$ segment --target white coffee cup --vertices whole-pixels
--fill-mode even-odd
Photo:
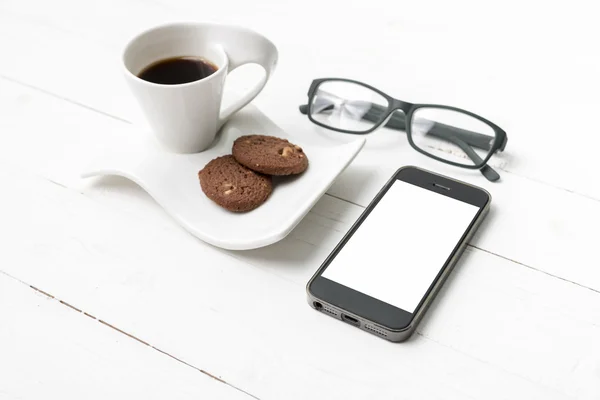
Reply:
[[[276,65],[278,53],[273,43],[260,34],[242,27],[203,23],[173,23],[152,28],[134,37],[125,48],[123,55],[124,72],[128,83],[158,141],[171,151],[179,153],[191,153],[203,151],[211,144],[220,128],[229,117],[247,104],[262,90],[272,73]],[[215,73],[203,79],[187,83],[171,85],[152,83],[137,77],[147,66],[164,59],[187,56],[200,57],[215,65],[218,69]],[[266,74],[249,90],[225,109],[220,109],[226,75],[236,68],[249,63],[256,63],[264,68]]]

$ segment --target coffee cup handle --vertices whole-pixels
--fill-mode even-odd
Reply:
[[[241,66],[252,63],[260,65],[265,71],[263,77],[250,89],[239,98],[226,107],[221,109],[219,119],[219,126],[223,125],[231,115],[238,111],[245,106],[257,96],[263,89],[273,72],[276,66],[278,55],[277,49],[273,43],[261,35],[252,31],[243,29],[236,35],[231,35],[236,37],[230,37],[226,44],[225,52],[228,58],[228,73]]]

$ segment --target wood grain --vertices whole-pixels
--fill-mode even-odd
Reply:
[[[157,229],[124,213],[119,213],[76,192],[12,170],[4,170],[0,178],[11,185],[10,195],[3,198],[2,221],[20,229],[2,233],[1,241],[12,239],[14,245],[3,253],[13,263],[2,267],[50,293],[61,293],[63,300],[201,369],[208,369],[259,398],[305,398],[318,389],[324,398],[360,398],[370,394],[391,395],[400,383],[415,395],[432,378],[439,386],[423,396],[445,392],[450,398],[475,397],[502,398],[526,393],[526,398],[563,398],[583,394],[597,394],[599,303],[597,293],[477,250],[468,251],[418,331],[418,335],[406,345],[392,345],[314,312],[305,305],[303,284],[316,267],[323,251],[299,238],[325,239],[323,228],[332,223],[332,218],[314,216],[302,222],[295,234],[261,254],[253,253],[252,266],[203,244],[183,232]],[[488,394],[487,384],[500,381],[504,382],[504,390]],[[329,230],[326,243],[335,243],[342,230]],[[322,200],[317,209],[319,214],[327,215],[327,206]],[[460,369],[461,373],[449,374],[447,364]],[[344,209],[331,204],[331,215]],[[471,384],[475,373],[479,384]]]
[[[155,399],[190,399],[204,397],[219,399],[250,399],[251,397],[195,370],[159,352],[89,318],[81,316],[79,311],[68,308],[51,298],[0,272],[0,352],[2,356],[0,363],[0,399],[28,399],[51,398],[74,399],[136,398]]]
[[[113,115],[139,119],[139,114],[121,79],[118,62],[124,42],[141,29],[164,21],[189,19],[192,14],[203,20],[246,25],[273,38],[282,53],[278,69],[272,81],[255,101],[286,129],[307,121],[297,113],[297,105],[304,100],[311,79],[326,75],[346,76],[365,80],[400,98],[410,101],[457,105],[488,117],[509,132],[508,154],[498,163],[513,173],[600,199],[600,189],[590,183],[599,136],[586,133],[594,126],[590,119],[600,102],[593,94],[600,90],[600,79],[596,73],[600,61],[592,49],[599,29],[594,23],[589,1],[577,0],[568,9],[557,4],[543,4],[543,18],[539,18],[539,3],[506,2],[486,9],[471,1],[461,1],[450,7],[442,2],[396,2],[392,8],[385,0],[364,3],[353,1],[343,3],[311,0],[301,4],[278,1],[265,1],[259,6],[242,2],[213,4],[209,13],[199,11],[197,2],[182,0],[170,1],[114,0],[92,5],[72,0],[57,0],[47,4],[34,1],[6,0],[0,4],[2,22],[0,44],[12,56],[3,60],[2,73]],[[335,19],[335,27],[346,38],[332,45],[322,38],[322,29],[306,29],[307,20],[316,27],[328,27],[339,10],[346,10],[344,17]],[[41,70],[35,60],[60,60],[46,64]],[[566,21],[569,27],[563,30],[556,29],[557,21]],[[88,79],[90,71],[97,72],[96,79]],[[576,153],[578,166],[570,166]],[[586,137],[585,147],[577,139]]]
[[[398,157],[407,165],[413,164],[456,177],[484,187],[492,193],[493,201],[492,211],[471,244],[484,250],[598,291],[600,290],[600,269],[596,268],[595,249],[596,235],[592,234],[600,224],[600,202],[593,199],[505,172],[501,184],[489,183],[471,171],[461,171],[424,158],[406,146],[400,149],[387,149],[369,143],[328,192],[333,195],[365,207],[372,197],[399,166]],[[94,156],[110,149],[113,144],[135,139],[144,133],[126,123],[63,101],[51,95],[40,95],[35,90],[1,79],[0,105],[7,114],[0,122],[0,129],[14,133],[0,137],[0,153],[5,161],[68,187],[75,188],[94,198],[105,197],[119,209],[125,209],[144,218],[155,218],[162,224],[173,225],[154,204],[149,204],[147,194],[135,189],[128,189],[123,194],[123,185],[107,185],[91,186],[79,178],[80,171],[84,170]],[[49,123],[53,128],[51,136],[44,129]],[[132,196],[140,199],[140,204],[130,202]],[[147,206],[156,214],[150,217]],[[32,112],[38,118],[26,118]]]
[[[159,383],[181,382],[192,394],[241,395],[197,371],[205,370],[259,398],[460,398],[595,399],[600,397],[600,275],[596,253],[600,212],[600,185],[594,177],[599,139],[593,119],[598,102],[600,60],[593,50],[599,29],[586,2],[576,1],[567,8],[550,3],[404,2],[243,2],[211,3],[210,13],[191,0],[77,2],[73,0],[46,2],[7,0],[0,2],[0,173],[0,244],[0,270],[57,297],[38,312],[26,301],[7,317],[9,330],[26,331],[29,326],[54,326],[47,339],[61,349],[66,371],[70,360],[82,360],[81,349],[66,339],[79,332],[88,345],[107,341],[108,362],[84,359],[77,376],[97,388],[96,375],[112,383],[130,365],[166,370]],[[330,75],[361,79],[405,100],[456,105],[489,117],[509,133],[507,152],[491,161],[503,177],[499,184],[488,183],[477,173],[440,165],[412,151],[403,135],[373,134],[365,149],[288,238],[272,246],[247,252],[229,252],[210,247],[186,234],[137,186],[119,177],[82,182],[77,175],[92,157],[142,134],[143,121],[120,76],[119,57],[124,40],[147,25],[190,17],[249,26],[274,39],[281,53],[278,71],[255,104],[288,132],[326,143],[346,139],[314,127],[296,111],[312,78]],[[394,345],[313,312],[305,303],[304,284],[395,168],[411,163],[488,188],[494,198],[492,211],[414,336],[407,344]],[[66,386],[59,375],[29,366],[10,371],[14,382],[42,382],[57,393]],[[34,334],[11,340],[15,349],[34,348],[48,342]],[[11,362],[26,366],[32,357],[3,350],[0,371]],[[37,392],[1,383],[0,392],[34,398]],[[190,365],[174,368],[148,346],[154,346]],[[0,297],[9,301],[30,297],[8,288]],[[244,75],[232,76],[227,88],[234,90],[244,86]],[[141,379],[138,375],[117,387],[132,390]],[[336,29],[336,41],[323,38],[324,27]],[[106,334],[127,345],[125,351],[112,345]],[[90,314],[119,330],[112,330],[83,314]],[[26,325],[15,318],[14,312],[29,318]],[[39,348],[47,360],[57,353]],[[77,385],[71,393],[82,395]]]

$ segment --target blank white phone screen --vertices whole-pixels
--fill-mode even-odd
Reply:
[[[421,300],[478,212],[478,207],[419,187],[397,179],[387,192],[321,275],[326,278],[409,312],[413,313]]]

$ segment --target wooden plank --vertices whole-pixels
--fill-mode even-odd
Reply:
[[[405,100],[457,105],[485,115],[506,129],[510,138],[506,154],[494,162],[504,170],[600,199],[600,186],[590,183],[600,137],[592,133],[593,116],[600,102],[593,94],[600,90],[600,81],[596,72],[600,66],[600,57],[587,49],[595,47],[594,37],[600,36],[600,28],[592,19],[595,14],[588,1],[566,9],[558,4],[544,4],[544,18],[540,20],[538,6],[505,1],[501,7],[493,7],[493,19],[485,11],[467,3],[456,4],[411,2],[394,3],[397,12],[380,13],[391,6],[384,0],[371,1],[368,8],[358,1],[345,4],[344,18],[335,18],[335,28],[345,36],[333,45],[323,38],[321,29],[306,29],[307,20],[314,26],[331,26],[331,16],[340,12],[337,3],[312,1],[295,4],[268,2],[261,6],[240,2],[212,5],[208,14],[197,2],[181,0],[168,1],[114,0],[93,6],[73,0],[59,0],[45,5],[32,1],[6,0],[1,5],[0,46],[9,55],[0,66],[0,73],[126,119],[139,119],[139,115],[121,79],[118,65],[121,48],[128,38],[145,27],[169,20],[187,20],[192,14],[204,20],[243,24],[259,30],[275,40],[282,53],[277,74],[256,102],[286,128],[309,131],[313,129],[297,111],[297,105],[304,100],[310,79],[326,74],[353,77],[365,80]],[[570,29],[556,30],[557,21],[580,21]],[[61,61],[45,63],[43,69],[38,68],[38,59]],[[570,70],[569,80],[556,80]],[[404,136],[394,146],[407,145]],[[409,18],[408,15],[427,15],[427,18]],[[531,20],[537,20],[536,30],[531,30]],[[553,95],[546,95],[550,81]],[[54,9],[69,10],[57,14]]]
[[[253,398],[241,392],[114,330],[51,298],[0,272],[0,399],[31,399],[50,398],[73,399],[139,398],[150,399],[195,399],[199,398],[230,399],[248,399]]]
[[[12,244],[2,252],[2,269],[50,293],[60,293],[60,299],[201,369],[206,369],[259,398],[306,398],[318,392],[322,398],[363,398],[369,395],[394,397],[401,386],[409,398],[530,398],[557,399],[573,397],[592,398],[600,393],[600,381],[596,373],[600,356],[600,296],[594,292],[475,249],[468,251],[411,342],[395,345],[314,312],[305,303],[304,283],[317,266],[325,250],[341,236],[353,211],[344,211],[349,204],[330,198],[319,203],[318,212],[302,222],[293,236],[265,251],[235,253],[238,258],[248,257],[251,265],[203,244],[181,231],[156,229],[151,221],[141,221],[125,212],[117,212],[78,193],[7,167],[0,170],[0,179],[7,189],[0,201],[0,242]]]
[[[568,149],[569,144],[559,140],[560,149],[543,151],[553,156],[546,161],[543,154],[518,158],[516,174],[503,173],[503,182],[491,185],[475,172],[448,167],[417,154],[406,145],[405,138],[381,134],[373,136],[362,154],[329,192],[334,195],[364,206],[376,191],[399,165],[414,164],[463,179],[489,189],[494,197],[497,212],[492,212],[493,232],[485,231],[475,239],[474,244],[493,253],[598,290],[600,275],[594,263],[594,236],[587,233],[597,231],[598,217],[594,200],[600,198],[595,192],[600,185],[596,180],[590,180],[586,171],[594,170],[593,157],[580,159],[578,152]],[[8,53],[17,55],[0,67],[1,71],[85,104],[127,119],[137,120],[135,107],[120,78],[116,64],[120,42],[124,41],[125,32],[100,34],[93,30],[94,22],[79,25],[70,31],[58,31],[55,26],[64,27],[72,17],[48,21],[44,13],[35,11],[33,22],[29,22],[31,9],[21,8],[20,18],[8,19],[0,27],[7,30],[0,38]],[[283,126],[301,135],[318,132],[310,124],[304,133],[298,129],[299,124],[307,125],[290,104],[284,104],[287,98],[261,96],[259,102]],[[566,189],[573,186],[561,184],[561,176],[567,174],[569,182],[582,180],[584,190],[577,189],[582,194],[594,192],[595,198],[579,198],[569,190],[546,188],[537,181],[545,179],[543,175],[529,173],[529,164],[537,171],[545,168],[557,177],[556,184]],[[38,47],[43,51],[50,52],[60,59],[69,60],[69,69],[62,64],[51,64],[40,74],[26,68],[35,65],[32,55],[39,56]],[[568,159],[557,163],[555,154],[577,155],[577,160],[566,167]],[[535,141],[545,143],[546,133],[533,131],[529,135]],[[151,7],[141,20],[151,24],[156,16]],[[600,135],[588,135],[586,148],[593,148]],[[502,168],[507,168],[515,157],[493,161]],[[86,75],[91,67],[100,79],[86,80]],[[74,37],[73,32],[82,33],[85,26],[89,26],[88,37]],[[21,32],[19,44],[12,40],[10,32]],[[121,9],[126,12],[137,7],[126,2]],[[335,135],[321,135],[324,140],[337,140]],[[300,94],[300,87],[283,89]],[[32,60],[23,67],[20,60]],[[79,157],[87,157],[89,153],[80,152]],[[98,60],[92,65],[87,65],[90,59]],[[518,144],[519,148],[528,148],[527,144]],[[577,205],[569,206],[572,197]],[[55,25],[43,26],[40,21]],[[74,48],[79,56],[73,58]],[[85,80],[90,85],[79,85]],[[77,171],[70,167],[72,175]]]
[[[97,185],[80,180],[78,176],[92,158],[125,141],[137,139],[140,133],[128,124],[82,108],[4,80],[0,80],[0,129],[8,134],[0,136],[0,154],[3,161],[24,169],[81,192],[116,209],[137,215],[140,220],[153,220],[157,229],[179,229],[143,191],[121,179],[108,179]],[[493,209],[472,244],[484,250],[596,290],[600,290],[600,269],[596,268],[595,245],[597,228],[600,224],[600,202],[512,174],[505,174],[502,184],[491,184],[469,171],[451,174],[486,187],[493,195]],[[343,199],[350,199],[360,205],[365,205],[399,165],[395,160],[399,154],[404,164],[415,164],[445,173],[451,172],[451,167],[440,166],[434,161],[420,160],[419,155],[407,148],[398,151],[368,146],[337,181],[329,193]]]
[[[123,180],[105,180],[103,185],[83,186],[75,178],[86,159],[132,135],[122,124],[1,81],[0,147],[3,189],[0,239],[12,245],[0,254],[0,267],[76,306],[149,343],[165,349],[197,367],[210,366],[210,370],[264,398],[304,398],[318,394],[325,398],[398,397],[401,386],[409,398],[597,398],[600,394],[598,378],[598,293],[477,250],[468,252],[414,339],[405,345],[392,345],[314,313],[304,303],[303,284],[361,209],[326,196],[289,238],[274,246],[251,252],[220,252],[193,239],[174,226],[139,189]],[[408,100],[445,102],[470,108],[499,122],[511,135],[508,157],[493,161],[505,170],[501,184],[491,186],[497,208],[473,243],[484,250],[599,290],[593,240],[598,220],[597,202],[560,189],[565,188],[597,199],[600,189],[585,173],[599,140],[597,135],[584,135],[586,146],[563,140],[565,132],[589,132],[589,118],[573,119],[570,115],[592,115],[598,101],[585,92],[596,87],[598,59],[589,50],[596,24],[581,24],[576,29],[556,31],[551,18],[539,20],[536,7],[504,5],[493,18],[472,19],[473,11],[460,16],[460,5],[432,6],[407,5],[404,15],[434,15],[430,18],[396,18],[399,13],[387,13],[370,27],[361,22],[383,9],[373,2],[339,19],[344,41],[324,41],[319,29],[306,30],[306,14],[283,3],[260,6],[230,3],[212,8],[210,18],[253,25],[278,41],[283,56],[277,75],[257,102],[284,127],[328,141],[341,139],[312,129],[295,111],[311,78],[322,75],[324,66],[337,74],[361,78],[368,71],[378,71],[370,82]],[[136,120],[135,108],[117,76],[118,49],[127,33],[165,18],[193,15],[197,2],[156,3],[120,2],[90,10],[87,5],[59,0],[51,6],[69,9],[68,13],[48,13],[45,5],[5,1],[0,4],[0,48],[12,57],[3,58],[0,73],[118,118]],[[364,205],[397,164],[413,163],[487,186],[483,179],[416,158],[402,136],[372,136],[367,150],[329,193]],[[311,10],[312,26],[326,26],[337,5],[320,2],[317,7],[302,3],[302,10]],[[582,67],[568,84],[555,81],[568,64]],[[538,41],[526,34],[535,16]],[[561,96],[561,112],[547,117]],[[546,17],[561,11],[547,4]],[[534,61],[528,56],[534,44],[539,57]],[[553,96],[546,96],[548,82],[554,82]],[[511,115],[506,126],[503,122],[509,102]],[[506,31],[508,16],[519,16]],[[292,13],[295,19],[272,17]],[[375,47],[371,38],[382,38]]]

